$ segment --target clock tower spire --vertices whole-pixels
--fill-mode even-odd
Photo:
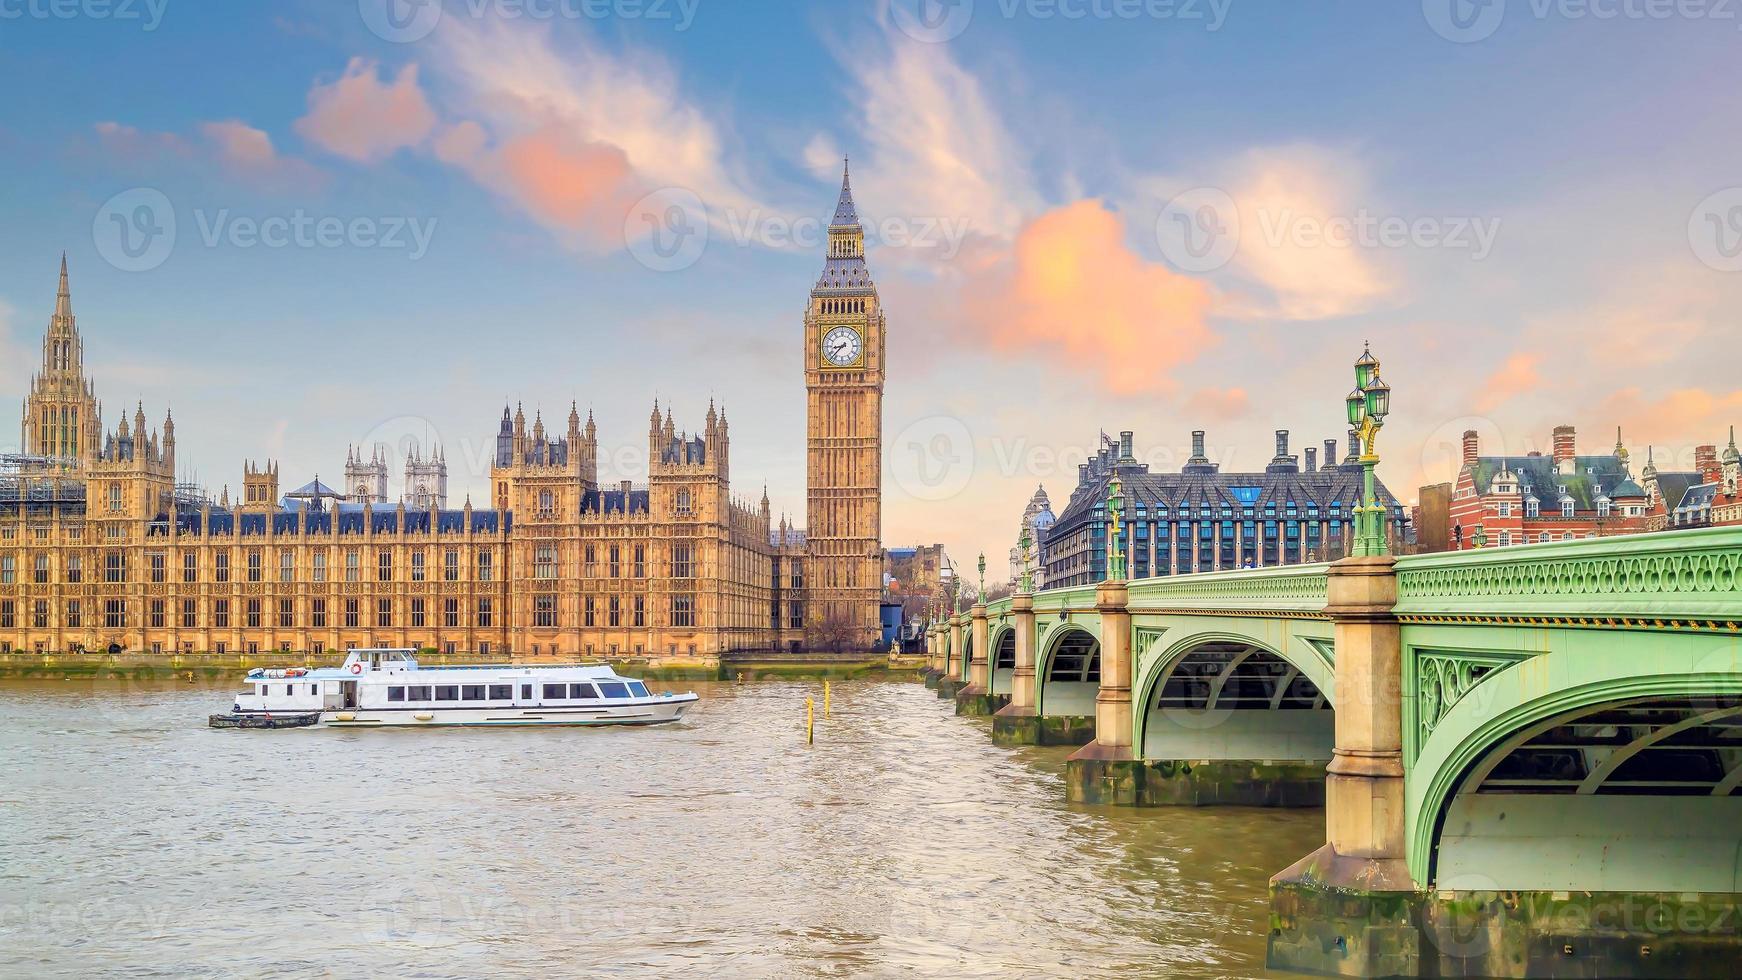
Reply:
[[[865,260],[864,233],[852,196],[849,170],[844,160],[842,187],[829,227],[824,269],[810,292],[804,334],[807,399],[807,535],[809,558],[806,620],[812,644],[863,649],[872,647],[878,640],[882,569],[881,546],[881,412],[885,364],[885,317]]]

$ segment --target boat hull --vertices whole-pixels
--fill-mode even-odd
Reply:
[[[656,725],[680,721],[687,709],[700,700],[692,694],[603,705],[581,705],[557,707],[493,707],[374,709],[362,708],[322,712],[321,724],[331,727],[366,728],[399,727],[521,727],[544,726],[595,727],[614,725]]]

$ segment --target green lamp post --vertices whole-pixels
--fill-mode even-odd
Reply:
[[[984,605],[986,600],[985,577],[986,565],[986,558],[984,552],[981,552],[978,557],[978,579],[977,602],[979,604]]]
[[[1379,376],[1380,363],[1365,344],[1363,354],[1355,363],[1356,386],[1345,399],[1349,424],[1355,428],[1360,446],[1359,462],[1363,473],[1363,500],[1356,510],[1356,524],[1353,554],[1360,556],[1379,556],[1387,553],[1385,528],[1386,510],[1376,497],[1375,469],[1379,459],[1376,449],[1377,434],[1389,412],[1390,387]]]
[[[1124,499],[1121,480],[1115,475],[1109,485],[1109,495],[1107,503],[1108,515],[1108,555],[1106,580],[1111,581],[1123,581],[1126,577],[1122,538],[1123,527],[1122,518]]]
[[[1024,524],[1019,542],[1022,563],[1019,590],[1022,594],[1031,594],[1033,590],[1033,579],[1031,563],[1032,555],[1032,534],[1028,525]]]

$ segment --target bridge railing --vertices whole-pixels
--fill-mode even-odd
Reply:
[[[1131,580],[1128,584],[1130,609],[1134,612],[1147,610],[1321,613],[1327,601],[1328,562],[1205,573],[1195,573]],[[1065,610],[1088,612],[1095,610],[1097,584],[1090,584],[1038,591],[1033,597],[1036,613],[1054,613]],[[1011,599],[1006,597],[987,604],[988,616],[995,619],[1011,609]]]
[[[1553,622],[1589,621],[1603,625],[1624,625],[1633,620],[1675,620],[1716,624],[1742,621],[1742,526],[1630,535],[1404,557],[1397,560],[1398,614],[1422,619],[1488,617]]]

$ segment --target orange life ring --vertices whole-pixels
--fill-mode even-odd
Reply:
[[[360,674],[363,670],[363,665],[359,662],[354,662],[351,667],[351,672],[354,674]]]

